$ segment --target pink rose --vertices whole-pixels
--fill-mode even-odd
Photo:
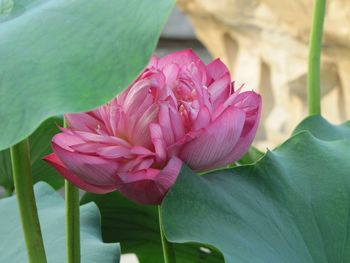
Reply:
[[[69,181],[88,192],[103,193],[118,190],[132,200],[145,204],[159,204],[178,176],[183,162],[196,171],[205,171],[222,167],[239,159],[248,149],[256,133],[260,117],[261,107],[261,97],[253,91],[241,92],[235,90],[227,67],[218,59],[206,65],[189,49],[168,55],[158,60],[154,55],[144,71],[128,88],[107,104],[89,112],[83,113],[65,114],[69,128],[63,128],[61,133],[54,136],[52,143],[54,153],[44,158],[48,162]]]

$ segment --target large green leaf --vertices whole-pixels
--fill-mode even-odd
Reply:
[[[141,263],[163,263],[163,257],[159,231],[157,207],[140,205],[136,204],[125,198],[116,192],[103,195],[99,195],[86,193],[81,201],[84,203],[93,201],[97,204],[101,212],[102,218],[102,234],[104,242],[120,242],[122,253],[135,253]],[[208,246],[201,246],[193,244],[185,244],[187,245],[177,244],[175,248],[177,260],[178,263],[219,263],[223,262],[222,255],[212,249],[208,250]]]
[[[211,173],[204,176],[198,176],[185,167],[174,186],[164,200],[162,206],[162,217],[167,238],[176,243],[199,242],[210,244],[220,250],[228,263],[323,263],[350,262],[350,222],[349,218],[350,200],[350,140],[324,141],[316,138],[307,132],[301,132],[273,151],[268,153],[254,165],[244,166]]]
[[[61,196],[45,183],[39,183],[35,185],[35,193],[41,226],[48,262],[53,263],[59,263],[66,262],[65,241],[65,208],[64,201]],[[100,230],[100,215],[97,207],[92,202],[81,207],[80,211],[81,215],[81,251],[82,263],[93,263],[97,262],[110,263],[114,263],[119,262],[120,252],[119,245],[115,244],[107,244],[102,242]],[[0,222],[0,262],[16,263],[19,262],[27,262],[27,258],[24,241],[19,219],[18,209],[16,205],[16,196],[0,200],[0,213],[1,217]]]
[[[61,117],[52,117],[47,120],[41,124],[37,130],[29,137],[31,161],[32,169],[33,173],[34,183],[41,181],[44,181],[48,183],[53,187],[57,189],[63,186],[63,177],[58,175],[56,171],[49,165],[46,162],[42,161],[42,156],[43,157],[51,152],[51,140],[54,135],[59,132],[58,126],[62,126],[63,122]],[[7,149],[0,152],[0,185],[4,187],[7,191],[12,192],[14,188],[12,177],[11,160],[10,155],[10,151],[11,150]]]
[[[145,1],[141,0],[31,0],[14,0],[14,7],[12,13],[0,19],[0,121],[1,125],[0,150],[7,148],[32,133],[39,124],[48,117],[68,112],[84,111],[95,107],[108,101],[130,83],[146,64],[155,48],[161,29],[174,4],[174,0]]]
[[[310,132],[314,136],[320,139],[325,140],[329,140],[350,139],[350,120],[344,123],[339,125],[334,125],[329,122],[320,115],[317,115],[308,117],[301,122],[296,128],[292,134],[296,134],[299,132],[306,130]]]

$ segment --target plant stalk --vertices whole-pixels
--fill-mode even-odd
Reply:
[[[161,208],[159,204],[158,208],[159,222],[161,239],[163,252],[164,259],[164,263],[176,263],[175,253],[172,243],[169,242],[164,235],[163,226],[161,215]]]
[[[15,187],[17,203],[19,208],[21,222],[25,240],[28,258],[30,263],[46,263],[47,261],[40,226],[33,188],[33,182],[31,169],[29,143],[27,138],[11,147],[11,158],[13,174],[13,178]]]
[[[314,0],[314,7],[312,24],[310,36],[309,52],[308,69],[308,76],[307,80],[308,90],[308,99],[309,115],[316,115],[321,114],[321,110],[320,77],[320,61],[322,45],[323,29],[324,21],[326,6],[326,0]]]
[[[81,259],[80,242],[80,220],[79,193],[79,189],[69,182],[70,181],[65,180],[65,192],[66,214],[66,247],[67,263],[80,263]],[[67,127],[67,124],[64,118],[64,127]]]
[[[72,184],[66,180],[65,183],[65,191],[66,213],[66,245],[67,259],[67,263],[80,263],[80,221],[79,198],[79,190]]]

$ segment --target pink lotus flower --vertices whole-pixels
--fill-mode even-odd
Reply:
[[[52,143],[54,153],[44,158],[63,176],[77,186],[89,192],[102,193],[118,190],[131,199],[144,204],[159,204],[178,176],[183,162],[196,171],[205,171],[224,166],[237,160],[247,151],[256,133],[261,111],[261,97],[253,91],[243,92],[235,91],[229,72],[225,65],[218,58],[206,66],[190,49],[171,54],[159,60],[154,56],[144,71],[128,88],[107,104],[89,112],[64,115],[69,125],[53,138]]]

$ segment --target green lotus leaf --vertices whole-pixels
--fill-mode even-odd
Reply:
[[[350,140],[324,140],[314,137],[308,132],[300,132],[277,149],[269,152],[255,164],[217,171],[200,177],[188,168],[184,167],[174,186],[163,201],[161,212],[165,233],[169,240],[175,243],[197,242],[212,245],[222,252],[226,262],[233,263],[316,263],[350,262],[349,208],[350,204]],[[349,129],[344,128],[345,133],[349,135]]]
[[[155,47],[162,28],[174,4],[174,0],[145,1],[139,0],[73,0],[69,1],[61,0],[14,0],[12,10],[6,9],[6,15],[0,16],[0,121],[1,125],[0,150],[6,149],[31,134],[39,125],[43,121],[49,117],[59,115],[66,112],[76,112],[89,110],[107,102],[130,83],[147,63]]]

